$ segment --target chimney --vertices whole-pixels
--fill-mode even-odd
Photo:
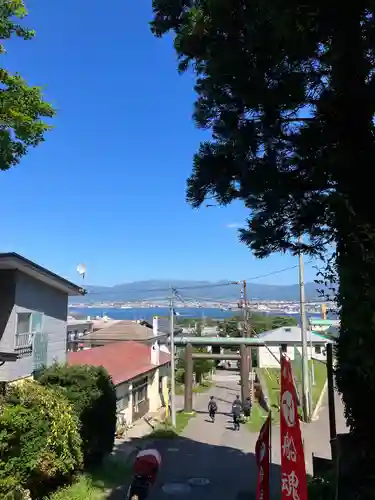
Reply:
[[[153,318],[153,335],[156,336],[158,335],[158,318],[159,317],[155,316]]]
[[[151,347],[151,364],[157,366],[159,365],[160,349],[159,343],[157,339],[156,338],[158,335],[158,317],[156,316],[154,317],[153,318],[153,335],[155,339],[152,344]]]

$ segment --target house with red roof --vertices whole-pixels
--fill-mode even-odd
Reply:
[[[118,417],[120,421],[131,424],[148,413],[157,411],[164,405],[168,384],[168,375],[170,360],[170,355],[161,351],[157,341],[150,345],[135,341],[118,341],[90,349],[67,353],[67,361],[69,365],[91,365],[104,367],[111,377],[116,388]]]

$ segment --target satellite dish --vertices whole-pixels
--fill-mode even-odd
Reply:
[[[79,264],[77,267],[77,271],[82,277],[83,278],[85,277],[86,269],[85,265],[83,264]]]

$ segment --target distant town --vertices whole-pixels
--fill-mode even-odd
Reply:
[[[147,309],[166,308],[170,306],[168,300],[150,301],[144,301],[132,302],[83,302],[68,305],[70,308],[79,309],[137,309],[142,308]],[[255,312],[277,314],[298,314],[300,310],[299,302],[291,301],[249,301],[249,309]],[[240,310],[244,307],[241,303],[234,301],[230,303],[226,301],[220,303],[217,301],[212,302],[208,301],[204,302],[188,301],[175,301],[174,308],[185,308],[218,309],[225,311],[229,311],[233,310],[235,312]],[[318,302],[306,302],[306,312],[312,314],[316,313],[320,315],[322,308],[323,301]],[[336,311],[336,306],[334,302],[325,302],[326,309],[329,311]]]

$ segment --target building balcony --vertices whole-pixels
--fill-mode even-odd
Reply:
[[[32,353],[33,343],[33,333],[29,332],[29,333],[16,334],[15,349],[16,352],[20,355],[28,355]]]

